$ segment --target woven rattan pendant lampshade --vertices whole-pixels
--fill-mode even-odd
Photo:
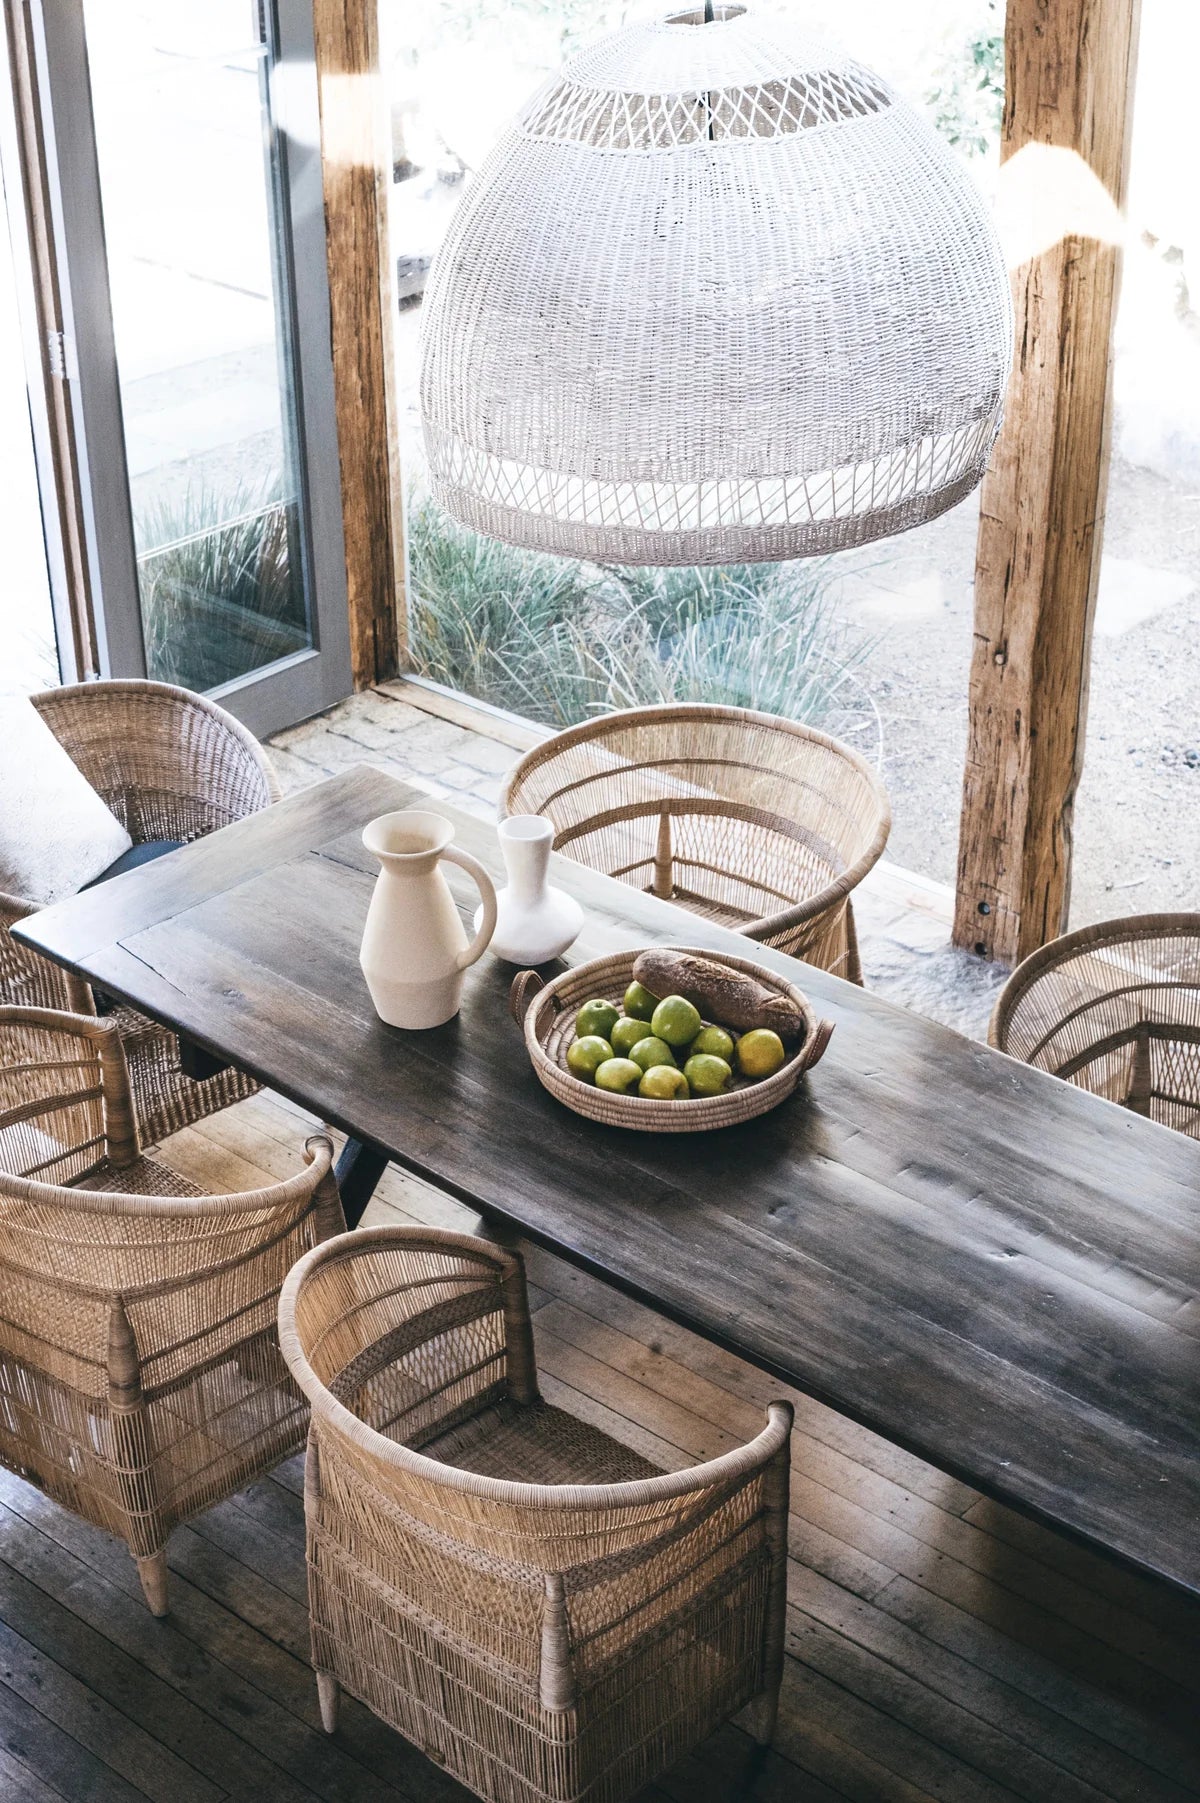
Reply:
[[[727,4],[625,27],[576,56],[527,105],[485,162],[452,221],[425,300],[422,406],[434,496],[460,521],[510,543],[587,558],[655,565],[771,560],[823,553],[912,527],[951,507],[980,480],[998,429],[1011,351],[1010,293],[998,242],[975,185],[929,124],[879,77],[797,25]]]

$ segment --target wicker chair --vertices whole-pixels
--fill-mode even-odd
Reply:
[[[523,757],[501,792],[501,814],[542,813],[554,824],[557,851],[860,984],[862,980],[850,893],[882,854],[890,827],[890,806],[880,778],[858,754],[812,728],[766,714],[719,706],[672,705],[612,714],[560,733]]]
[[[540,1400],[521,1260],[487,1242],[439,1231],[384,1227],[344,1235],[303,1258],[286,1282],[279,1307],[282,1351],[313,1408],[305,1486],[313,1647],[323,1722],[333,1732],[342,1685],[485,1799],[498,1803],[623,1803],[746,1702],[758,1698],[757,1732],[769,1740],[783,1664],[791,1407],[772,1404],[766,1429],[751,1443],[694,1469],[665,1474],[597,1429]]]
[[[1161,914],[1127,918],[1084,928],[1050,942],[1020,964],[1001,991],[989,1026],[989,1041],[995,1048],[1183,1133],[1200,1138],[1200,914]]]
[[[47,691],[31,698],[49,727],[137,844],[155,840],[191,841],[279,799],[280,789],[264,751],[244,727],[212,702],[170,685],[132,680],[96,682]],[[232,1068],[196,1080],[183,1072],[177,1036],[122,1005],[111,1014],[121,1029],[141,1130],[150,1144],[254,1092],[252,1080]],[[0,893],[0,1002],[94,1014],[96,1003],[88,986],[20,945],[10,937],[9,926],[41,906],[36,900]]]
[[[292,1262],[318,1240],[345,1229],[326,1137],[309,1139],[306,1168],[286,1181],[243,1194],[208,1196],[162,1162],[140,1154],[119,1031],[112,1021],[0,1006],[0,1461],[72,1511],[127,1540],[153,1613],[167,1609],[166,1541],[171,1528],[265,1472],[304,1445],[309,1413],[279,1354],[275,1320],[279,1289]]]

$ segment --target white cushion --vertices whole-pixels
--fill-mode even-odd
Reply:
[[[27,697],[0,697],[0,891],[45,905],[75,892],[104,871],[133,844],[128,833],[89,783]]]

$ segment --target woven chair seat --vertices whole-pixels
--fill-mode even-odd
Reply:
[[[61,744],[138,845],[156,841],[190,842],[279,799],[280,789],[266,755],[246,728],[213,702],[172,685],[136,680],[113,680],[68,686],[34,695],[30,700]],[[233,1068],[199,1080],[183,1072],[178,1036],[123,1005],[107,1016],[119,1026],[142,1136],[150,1144],[255,1092],[257,1084]],[[40,906],[36,899],[0,893],[0,1003],[94,1014],[94,999],[88,985],[14,941],[8,928]]]
[[[629,1481],[658,1475],[660,1468],[590,1424],[544,1401],[520,1407],[506,1400],[420,1447],[422,1453],[443,1463],[487,1477],[539,1484],[603,1484]]]
[[[71,1187],[81,1190],[108,1192],[131,1195],[184,1198],[202,1196],[205,1192],[188,1178],[161,1160],[141,1154],[133,1164],[117,1167],[108,1158]]]
[[[876,773],[859,754],[808,726],[751,710],[697,704],[652,707],[611,714],[554,736],[523,757],[509,776],[500,800],[501,815],[542,814],[555,826],[554,849],[577,861],[855,982],[862,981],[850,894],[881,855],[890,829],[889,799]]]
[[[1179,913],[1132,917],[1076,930],[1042,947],[1017,967],[999,996],[988,1030],[993,1047],[1193,1138],[1200,1138],[1200,915]]]

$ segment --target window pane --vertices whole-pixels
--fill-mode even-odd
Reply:
[[[1123,271],[1115,336],[1112,450],[1094,631],[1084,771],[1077,798],[1070,923],[1074,927],[1127,914],[1195,909],[1200,868],[1200,408],[1200,191],[1196,186],[1190,115],[1193,72],[1200,49],[1200,13],[1173,0],[1144,0],[1137,65]]]
[[[90,69],[148,674],[201,690],[213,688],[308,647],[312,642],[303,557],[283,206],[270,116],[268,51],[254,41],[257,9],[247,1],[84,0]]]
[[[32,435],[12,247],[13,239],[26,229],[19,213],[0,229],[0,512],[0,542],[4,547],[4,580],[0,590],[0,692],[30,692],[57,685],[59,669]]]

